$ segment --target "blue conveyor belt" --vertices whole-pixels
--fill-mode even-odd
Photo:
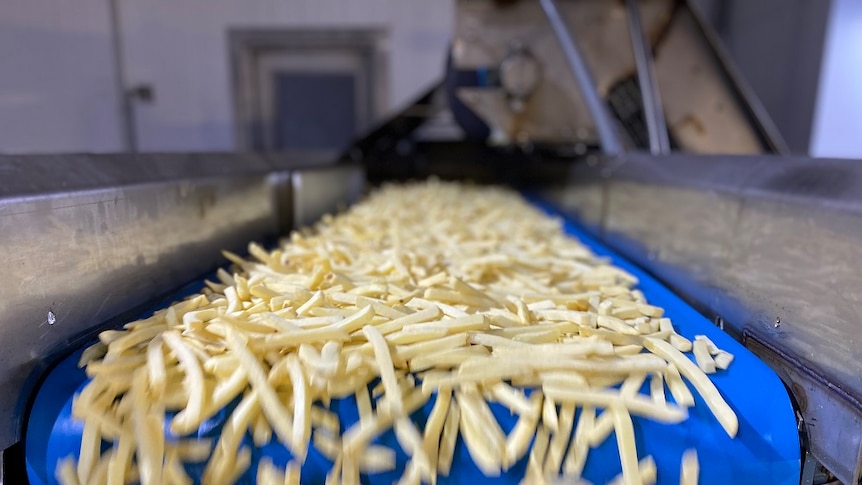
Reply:
[[[720,347],[735,355],[735,360],[727,371],[719,371],[710,377],[739,418],[739,433],[735,439],[729,438],[696,392],[696,405],[689,410],[689,419],[677,425],[664,425],[639,417],[633,418],[639,457],[652,455],[657,464],[659,483],[679,484],[680,459],[684,450],[696,447],[700,461],[700,484],[799,484],[800,451],[794,413],[784,386],[774,372],[741,345],[719,329],[653,278],[589,236],[573,223],[566,222],[566,231],[590,247],[596,254],[610,257],[614,263],[640,279],[639,287],[651,304],[663,307],[681,334],[691,339],[696,335],[706,335]],[[25,437],[28,476],[33,485],[57,484],[53,472],[59,459],[70,455],[77,456],[83,425],[71,418],[71,404],[74,393],[86,383],[84,370],[75,367],[81,350],[64,360],[49,374],[39,390],[32,408]],[[604,483],[621,472],[615,440],[613,435],[590,453],[584,474],[593,483]],[[490,483],[474,465],[463,443],[459,438],[451,476],[437,480],[442,484],[469,483]],[[268,456],[279,466],[284,466],[289,458],[287,450],[276,442],[255,450],[248,436],[244,444],[253,448],[252,471],[246,472],[242,483],[253,483],[253,473],[261,457]],[[391,430],[376,441],[397,450],[398,470],[391,472],[363,477],[363,483],[390,484],[399,477],[407,459],[398,446]],[[312,448],[302,471],[303,483],[321,483],[332,463]],[[339,414],[343,426],[347,427],[359,419],[353,399],[332,402],[332,409]],[[204,423],[198,436],[217,438],[221,425],[228,413],[228,409]],[[526,468],[526,458],[495,482],[500,483],[518,483]],[[503,407],[492,405],[496,417],[508,433],[516,420]],[[433,405],[433,399],[412,416],[419,425],[423,425]],[[177,299],[199,290],[202,281],[176,295]],[[199,477],[203,466],[188,466],[191,476]],[[551,207],[537,203],[551,215],[558,215]]]

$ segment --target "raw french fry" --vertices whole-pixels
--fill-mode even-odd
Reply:
[[[563,473],[565,477],[576,477],[581,475],[583,468],[585,464],[589,447],[588,440],[595,422],[595,410],[592,406],[586,405],[581,410],[568,452],[565,459],[563,469]]]
[[[620,459],[622,466],[623,483],[626,485],[635,485],[642,481],[638,469],[638,463],[633,426],[629,412],[620,404],[614,404],[605,412],[610,412],[613,417],[615,431]]]
[[[300,485],[301,481],[301,467],[294,461],[292,460],[286,464],[284,485]]]
[[[203,418],[203,413],[205,401],[203,371],[197,358],[184,341],[180,334],[173,331],[169,331],[162,334],[165,343],[176,355],[185,374],[184,383],[189,396],[187,406],[171,420],[171,431],[177,435],[183,435],[193,432],[199,425]]]
[[[684,382],[675,364],[670,363],[665,370],[665,378],[675,402],[680,406],[685,407],[689,407],[694,405],[694,399],[690,391]]]
[[[603,412],[597,419],[589,436],[589,441],[590,447],[595,448],[604,442],[614,428],[614,422],[613,413],[607,412]],[[643,373],[638,373],[628,377],[620,387],[619,394],[621,398],[634,398],[640,389],[647,376]],[[664,400],[655,404],[662,405],[666,404]]]
[[[697,485],[699,478],[699,465],[697,453],[695,449],[688,449],[682,454],[680,477],[680,485]]]
[[[79,485],[84,482],[80,482],[76,473],[74,459],[70,456],[59,461],[56,473],[56,479],[62,485]]]
[[[556,431],[552,436],[545,461],[543,471],[544,476],[558,476],[561,467],[566,449],[568,445],[572,430],[575,412],[575,403],[562,403],[558,419],[558,427]]]
[[[714,357],[716,367],[723,370],[728,368],[733,360],[734,356],[728,352],[720,349]]]
[[[642,483],[645,485],[652,485],[656,483],[657,475],[657,468],[654,460],[650,455],[640,461],[637,468],[637,483]],[[625,478],[623,474],[620,474],[609,482],[608,485],[623,485]]]
[[[505,435],[485,402],[477,392],[469,390],[455,393],[461,412],[461,434],[471,456],[476,464],[486,476],[498,476],[502,470],[505,451]]]
[[[431,465],[436,469],[440,445],[440,441],[451,403],[452,391],[448,388],[442,388],[438,390],[434,405],[425,426],[423,440],[423,448],[428,458]],[[436,483],[435,476],[436,474],[431,474],[431,481]]]
[[[204,484],[234,483],[251,465],[251,450],[241,446],[249,432],[256,446],[267,444],[274,435],[295,457],[283,471],[264,459],[252,473],[259,483],[296,483],[310,443],[334,462],[325,483],[358,483],[361,474],[394,470],[396,451],[371,443],[379,435],[393,429],[401,449],[411,457],[399,483],[432,483],[451,472],[455,446],[460,435],[475,463],[490,477],[510,469],[530,451],[526,483],[554,483],[561,468],[565,483],[580,483],[591,443],[596,446],[615,429],[623,471],[618,483],[654,483],[655,463],[648,457],[638,463],[631,414],[669,423],[681,422],[695,403],[683,376],[695,386],[731,437],[737,429],[736,418],[699,366],[710,372],[726,368],[734,358],[703,335],[691,341],[676,332],[670,320],[635,287],[638,280],[563,234],[559,225],[505,191],[432,182],[405,187],[385,187],[344,214],[326,217],[312,230],[295,231],[282,246],[272,251],[250,243],[248,260],[226,251],[232,272],[221,269],[203,291],[139,321],[102,333],[80,360],[91,380],[73,401],[73,415],[84,422],[79,463],[61,462],[56,471],[63,483],[194,483],[184,470],[184,463],[204,463]],[[215,441],[184,438],[239,397]],[[355,396],[360,421],[343,431],[333,400]],[[518,417],[507,437],[488,405],[497,402]],[[434,394],[438,395],[422,430],[409,417]],[[179,438],[165,439],[164,411],[178,411],[169,428]],[[683,476],[691,476],[692,457],[683,457]],[[648,393],[639,394],[647,374],[650,380]],[[102,441],[114,444],[99,457]],[[693,350],[698,366],[682,353]],[[665,381],[675,402],[665,400]]]
[[[109,485],[124,485],[127,475],[131,466],[134,442],[134,434],[131,428],[131,422],[127,425],[123,427],[117,443],[114,449],[107,466],[107,474],[106,483]]]
[[[526,452],[536,429],[542,413],[543,405],[543,397],[541,393],[536,391],[531,394],[529,409],[524,413],[522,413],[506,440],[504,467],[506,469],[520,460]]]
[[[286,410],[273,389],[267,382],[267,377],[259,361],[246,347],[239,335],[232,331],[227,334],[226,344],[235,354],[259,400],[262,410],[269,420],[274,431],[282,442],[291,450],[292,454],[302,460],[306,455],[308,443],[295,442],[293,430],[294,424]]]
[[[528,464],[524,479],[529,482],[534,483],[540,483],[544,481],[543,466],[548,448],[550,435],[548,429],[544,428],[539,428],[536,433],[532,448],[528,460]]]
[[[132,399],[132,410],[131,414],[137,448],[137,463],[142,485],[157,485],[163,482],[163,462],[165,454],[165,440],[163,432],[164,424],[164,411],[157,409],[158,405],[151,406],[146,395],[147,376],[145,371],[142,369],[135,373],[131,391],[126,397]]]
[[[716,418],[730,437],[734,437],[738,430],[738,420],[734,412],[722,397],[715,386],[703,372],[683,354],[667,342],[650,338],[645,340],[645,347],[656,354],[677,366],[679,372],[687,378],[695,387],[704,399]]]
[[[663,374],[657,372],[651,374],[650,379],[650,394],[654,402],[658,404],[666,403],[666,398],[665,394]]]
[[[396,455],[393,449],[378,445],[373,445],[366,448],[359,458],[359,469],[365,473],[372,474],[387,472],[395,469],[396,465]]]
[[[263,457],[259,462],[256,477],[256,484],[261,485],[283,485],[285,480],[284,473],[280,470],[276,468],[269,457]]]
[[[693,351],[698,367],[704,372],[708,374],[714,373],[716,369],[716,364],[713,358],[710,354],[707,344],[704,340],[695,340],[693,344]]]
[[[687,418],[687,411],[683,408],[671,405],[658,405],[650,399],[641,396],[627,397],[622,397],[615,391],[600,391],[565,389],[557,389],[544,386],[543,389],[546,396],[560,402],[574,402],[578,404],[588,404],[599,407],[608,407],[615,404],[623,405],[633,414],[651,418],[660,422],[671,423],[678,423]]]
[[[297,444],[298,448],[292,451],[295,457],[300,463],[304,462],[307,446],[311,433],[311,412],[312,400],[304,372],[296,355],[289,355],[285,358],[292,385],[294,406],[293,415],[292,432],[293,430],[292,442]]]
[[[522,415],[533,411],[533,407],[530,400],[524,395],[523,391],[515,388],[504,382],[500,382],[490,386],[487,390],[491,400],[495,401],[503,405],[507,408],[514,414]]]
[[[247,471],[251,464],[251,450],[247,447],[242,447],[236,457],[234,468],[227,475],[225,483],[237,483],[241,475]]]
[[[100,456],[101,439],[99,422],[94,420],[85,420],[79,457],[77,464],[76,479],[75,483],[86,483],[88,482]],[[72,463],[71,456],[65,462]],[[64,482],[72,483],[67,477]]]
[[[376,361],[381,375],[381,380],[386,391],[386,402],[387,408],[394,416],[401,416],[403,412],[403,397],[394,372],[394,367],[388,344],[380,332],[374,326],[366,326],[363,330],[364,334],[373,347]]]
[[[460,424],[460,408],[456,400],[451,400],[449,411],[441,436],[437,466],[438,473],[444,476],[448,476],[450,471]]]
[[[395,421],[395,431],[396,437],[400,446],[411,458],[411,462],[417,469],[420,476],[430,480],[432,472],[430,459],[424,448],[422,436],[409,418],[403,417]]]

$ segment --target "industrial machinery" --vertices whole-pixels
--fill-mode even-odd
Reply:
[[[862,258],[862,170],[854,162],[783,156],[784,144],[692,6],[664,0],[617,2],[577,1],[501,2],[461,0],[458,4],[456,33],[444,82],[404,111],[354,143],[339,161],[317,160],[308,155],[71,155],[0,157],[0,231],[5,267],[0,304],[0,395],[2,467],[0,484],[26,483],[26,441],[35,428],[30,411],[36,389],[57,361],[91,340],[98,331],[123,323],[220,265],[220,249],[241,250],[249,240],[270,241],[359,197],[367,183],[434,176],[509,184],[553,205],[590,234],[654,276],[765,362],[783,381],[798,417],[792,435],[801,441],[801,483],[858,483],[862,475],[862,356],[855,342],[862,284],[854,263]],[[758,382],[751,382],[750,394],[758,394]]]

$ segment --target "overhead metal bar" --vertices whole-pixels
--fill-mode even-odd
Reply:
[[[644,112],[648,135],[650,152],[655,155],[670,154],[670,145],[665,118],[653,62],[650,44],[643,30],[639,8],[638,4],[639,0],[627,0],[627,5],[630,33]]]
[[[554,0],[540,0],[540,3],[562,49],[574,76],[581,95],[594,122],[602,150],[607,155],[617,155],[623,153],[625,149],[617,133],[612,119],[605,103],[599,94],[594,80],[577,45],[560,13]]]

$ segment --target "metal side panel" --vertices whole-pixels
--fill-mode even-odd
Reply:
[[[19,441],[27,403],[38,378],[58,357],[93,337],[98,330],[134,317],[138,309],[224,263],[221,249],[244,252],[248,241],[271,241],[290,230],[295,220],[333,210],[338,202],[349,202],[362,190],[363,172],[354,166],[320,168],[316,157],[307,155],[197,154],[158,154],[150,155],[76,155],[0,157],[0,255],[5,266],[0,283],[0,417],[0,451]],[[295,196],[305,209],[294,212]]]
[[[299,227],[311,225],[324,215],[340,208],[346,208],[348,204],[354,202],[362,195],[365,185],[365,173],[357,167],[348,165],[310,171],[296,171],[290,174],[293,193],[293,227]]]
[[[271,201],[271,187],[263,176],[156,184],[85,191],[72,194],[37,196],[0,202],[0,237],[5,269],[0,287],[0,370],[0,415],[14,418],[4,420],[0,433],[0,447],[7,447],[17,440],[25,403],[32,385],[27,379],[45,363],[43,359],[61,350],[84,332],[91,333],[98,324],[156,298],[213,268],[222,260],[221,249],[242,250],[249,240],[275,235],[275,224]]]
[[[808,450],[845,483],[857,483],[862,475],[862,325],[858,324],[862,306],[862,168],[857,161],[774,157],[703,157],[687,156],[651,157],[635,154],[622,158],[604,160],[593,167],[583,166],[574,169],[570,186],[545,194],[570,214],[583,218],[603,240],[670,285],[773,367],[791,391],[802,415],[802,429]]]

